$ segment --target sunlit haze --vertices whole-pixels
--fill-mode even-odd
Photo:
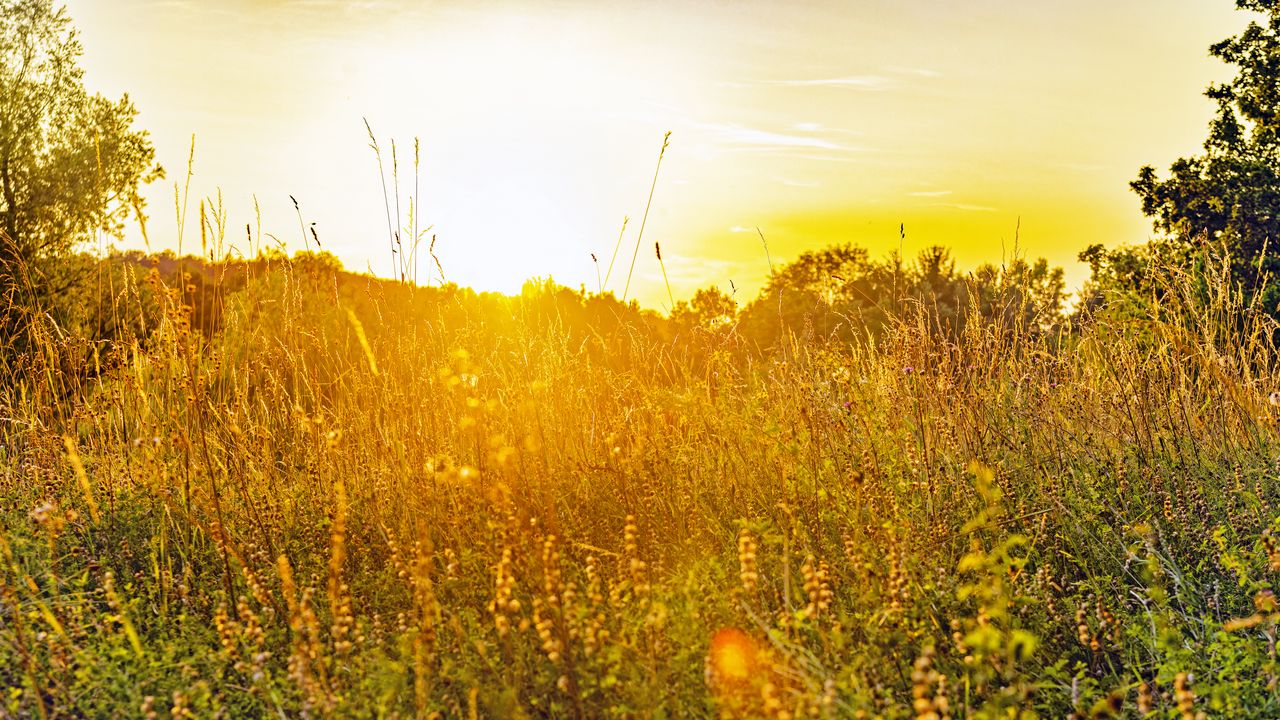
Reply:
[[[1127,185],[1144,163],[1159,166],[1197,150],[1212,108],[1200,90],[1229,71],[1206,56],[1207,45],[1238,31],[1248,19],[1228,3],[1199,0],[902,2],[891,0],[832,2],[419,2],[391,0],[72,0],[67,4],[84,42],[87,85],[106,94],[130,93],[169,176],[147,190],[152,249],[176,248],[173,183],[185,180],[190,136],[196,136],[192,198],[224,197],[229,243],[244,252],[245,223],[256,223],[253,197],[261,202],[263,230],[295,250],[304,244],[290,194],[323,243],[351,269],[392,274],[383,192],[363,117],[379,136],[390,177],[390,139],[397,140],[403,217],[412,191],[413,140],[421,139],[422,224],[430,226],[446,279],[485,290],[513,292],[534,275],[594,290],[611,257],[624,215],[631,217],[609,288],[621,294],[664,133],[671,132],[630,293],[654,308],[669,304],[652,246],[659,241],[677,300],[703,286],[736,287],[739,302],[754,296],[770,270],[758,227],[777,263],[834,242],[852,242],[882,254],[900,248],[909,259],[927,245],[950,245],[962,270],[1018,253],[1063,265],[1073,286],[1086,276],[1075,256],[1085,245],[1143,242],[1151,231]],[[122,245],[141,248],[141,236],[131,232]]]

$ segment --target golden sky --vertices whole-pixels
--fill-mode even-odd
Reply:
[[[512,293],[531,275],[596,288],[592,251],[607,265],[624,215],[632,217],[610,288],[620,293],[664,132],[672,132],[636,268],[631,295],[656,308],[668,304],[652,243],[660,241],[677,300],[704,286],[737,287],[740,302],[752,298],[769,272],[756,227],[766,235],[775,264],[808,249],[846,240],[881,254],[900,247],[909,258],[930,244],[950,245],[962,269],[1011,257],[1020,218],[1019,253],[1061,264],[1074,284],[1087,274],[1074,257],[1083,246],[1145,241],[1151,231],[1127,185],[1142,164],[1162,166],[1199,148],[1212,107],[1199,93],[1211,81],[1229,78],[1228,68],[1207,57],[1207,45],[1237,32],[1249,19],[1228,0],[816,0],[811,2],[671,0],[71,0],[66,4],[83,37],[88,85],[107,94],[131,93],[169,176],[149,189],[152,246],[175,247],[173,182],[185,179],[189,137],[197,135],[192,197],[224,196],[231,244],[244,251],[244,224],[254,221],[254,195],[261,203],[264,230],[296,250],[303,245],[291,194],[325,245],[353,269],[391,274],[382,189],[362,118],[400,149],[402,197],[408,198],[413,137],[421,138],[423,219],[438,237],[437,250],[449,281]]]

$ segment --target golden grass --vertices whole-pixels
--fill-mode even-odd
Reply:
[[[246,286],[223,297],[221,330],[209,337],[191,327],[193,295],[123,267],[114,311],[143,317],[146,331],[93,353],[46,327],[34,353],[0,364],[0,715],[229,717],[955,717],[1268,716],[1280,711],[1274,650],[1275,421],[1273,328],[1241,310],[1228,287],[1171,286],[1162,306],[1141,319],[1096,319],[1070,338],[1049,337],[1007,319],[970,323],[958,341],[930,332],[926,318],[908,315],[872,345],[794,344],[778,357],[745,351],[730,324],[677,340],[665,319],[542,285],[509,300],[358,278],[309,256],[250,267]]]

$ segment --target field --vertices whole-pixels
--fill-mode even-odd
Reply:
[[[604,297],[533,284],[513,299],[350,276],[320,257],[206,265],[169,283],[143,262],[100,271],[98,321],[110,315],[124,340],[93,346],[39,324],[32,350],[0,366],[0,717],[722,717],[726,718],[1273,717],[1280,713],[1276,684],[1277,458],[1274,333],[1258,314],[1239,314],[1229,287],[1171,286],[1161,306],[1139,320],[1116,312],[1049,333],[1013,314],[968,323],[957,337],[934,331],[927,308],[901,314],[877,337],[837,344],[797,332],[774,353],[751,348],[732,323],[692,328]]]

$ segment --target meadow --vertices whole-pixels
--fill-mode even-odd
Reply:
[[[93,343],[73,329],[35,321],[28,348],[0,357],[0,717],[74,717],[706,717],[737,718],[1274,717],[1280,713],[1275,638],[1280,609],[1271,587],[1279,571],[1275,323],[1247,310],[1229,282],[1202,282],[1176,272],[1141,314],[1097,306],[1052,327],[1028,312],[977,313],[956,332],[943,332],[927,303],[908,304],[876,333],[840,341],[794,326],[774,348],[758,348],[730,316],[664,316],[602,295],[531,282],[516,298],[353,276],[322,255],[269,256],[250,263],[104,262],[86,324],[112,323],[114,341]],[[1027,302],[1016,277],[988,301],[1005,310]]]

